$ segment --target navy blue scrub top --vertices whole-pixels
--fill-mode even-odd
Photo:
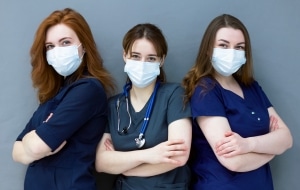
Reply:
[[[183,101],[183,97],[184,91],[179,84],[171,83],[161,83],[158,89],[152,112],[150,118],[148,126],[144,135],[145,135],[146,142],[142,149],[145,149],[153,147],[162,142],[168,140],[168,125],[175,120],[191,117],[191,111],[189,103],[184,106]],[[120,129],[122,129],[129,124],[129,117],[126,110],[126,104],[125,97],[121,95],[116,95],[109,100],[109,118],[108,131],[111,135],[112,140],[115,150],[122,151],[130,151],[137,150],[135,142],[135,138],[137,138],[140,132],[147,107],[149,103],[149,99],[141,111],[137,112],[136,113],[129,100],[129,108],[131,115],[132,123],[126,135],[120,135],[117,128],[118,119],[116,107],[116,102],[120,97]],[[119,176],[115,185],[115,189],[120,190],[139,190],[172,189],[183,190],[188,189],[190,178],[190,171],[187,165],[186,165],[159,175],[149,177]]]
[[[107,98],[104,90],[100,82],[94,78],[82,78],[69,85],[65,85],[54,98],[40,105],[33,115],[23,131],[16,140],[21,141],[25,134],[35,129],[37,134],[54,152],[66,139],[66,145],[57,153],[51,156],[46,157],[29,164],[25,178],[24,187],[25,190],[54,190],[58,189],[67,190],[73,189],[92,190],[97,189],[93,175],[96,147],[104,132],[107,121]],[[54,113],[51,119],[44,123],[50,113]]]
[[[247,172],[234,172],[229,170],[220,164],[200,128],[196,120],[197,117],[202,116],[221,116],[227,118],[231,128],[231,130],[237,133],[243,137],[248,137],[262,135],[269,132],[269,119],[268,108],[272,106],[262,89],[256,81],[249,86],[240,85],[244,95],[244,99],[230,91],[225,89],[216,81],[209,78],[203,78],[204,82],[208,85],[207,90],[200,86],[197,86],[191,99],[191,103],[193,119],[193,127],[192,150],[189,162],[192,170],[193,179],[192,180],[192,189],[210,190],[214,189],[225,190],[272,190],[273,188],[272,178],[269,164],[266,164],[255,170]]]

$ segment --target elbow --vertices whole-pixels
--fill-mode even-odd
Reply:
[[[12,157],[13,161],[17,162],[21,162],[20,161],[18,158],[18,157],[14,151],[12,153]]]
[[[290,133],[290,137],[288,141],[287,148],[288,149],[292,148],[293,144],[293,139],[291,134]]]
[[[188,154],[180,157],[178,157],[179,165],[178,166],[180,167],[186,165],[188,161],[189,157],[189,152]]]
[[[277,150],[279,151],[278,152],[274,154],[276,155],[280,155],[282,154],[287,150],[291,148],[292,148],[293,144],[293,139],[291,134],[289,134],[287,138],[286,137],[282,144],[282,148]]]
[[[13,161],[26,165],[30,164],[32,161],[30,159],[26,159],[26,158],[24,155],[23,157],[15,152],[16,151],[13,151],[12,156]]]
[[[239,165],[241,164],[237,161],[235,161],[228,159],[224,159],[226,160],[219,160],[220,163],[227,169],[233,172],[240,172],[244,171],[242,169],[242,165]]]
[[[229,170],[235,172],[240,172],[240,168],[238,164],[234,164],[229,162],[230,163],[222,163],[223,166]]]
[[[101,162],[101,158],[97,155],[96,157],[95,164],[95,170],[100,173],[102,172],[106,172],[102,166],[106,164]]]
[[[101,163],[100,165],[96,159],[95,166],[96,171],[100,173],[100,172],[104,172],[102,168],[101,167]]]
[[[293,139],[291,135],[289,139],[285,141],[286,143],[284,148],[279,152],[278,153],[277,155],[283,154],[285,151],[291,148],[292,148],[293,144]]]

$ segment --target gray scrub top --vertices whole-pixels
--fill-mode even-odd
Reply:
[[[144,135],[146,142],[142,148],[145,149],[153,147],[162,142],[166,141],[168,138],[168,125],[172,122],[179,119],[191,117],[191,110],[189,104],[184,105],[183,98],[184,91],[180,84],[174,83],[161,83],[158,89],[149,122]],[[135,138],[137,138],[140,132],[149,101],[146,104],[140,112],[135,112],[132,106],[129,97],[129,107],[132,123],[126,134],[118,134],[118,116],[116,107],[116,103],[119,97],[120,103],[120,131],[129,124],[129,116],[127,112],[125,96],[121,94],[112,97],[109,101],[108,126],[107,130],[111,135],[111,136],[115,150],[122,151],[128,151],[137,150],[135,142]],[[159,175],[148,177],[129,177],[120,175],[116,182],[116,189],[147,189],[151,190],[160,189],[188,189],[190,177],[190,172],[188,166],[186,165]]]

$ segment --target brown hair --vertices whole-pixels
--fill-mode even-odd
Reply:
[[[90,28],[84,17],[77,12],[69,8],[62,10],[57,10],[53,12],[46,18],[41,23],[36,31],[35,38],[30,51],[32,70],[31,75],[34,87],[38,89],[38,98],[41,103],[43,103],[56,95],[64,81],[63,76],[59,75],[47,62],[46,57],[46,52],[45,43],[47,30],[51,27],[58,24],[64,24],[72,29],[77,35],[85,50],[85,54],[82,60],[80,67],[71,75],[69,80],[72,82],[85,77],[95,77],[101,82],[107,94],[111,96],[115,89],[115,83],[108,71],[104,68],[102,59],[98,51]],[[90,76],[85,76],[86,72],[87,70]]]
[[[124,50],[126,54],[131,54],[132,48],[133,45],[136,40],[144,38],[150,41],[153,45],[157,53],[158,57],[163,59],[167,56],[168,46],[166,40],[161,30],[156,26],[152,24],[148,23],[143,23],[145,24],[138,24],[129,30],[124,36],[122,45]],[[160,75],[158,76],[158,80],[162,82],[166,82],[166,76],[164,71],[162,67],[160,67]]]
[[[211,59],[215,41],[216,34],[220,28],[228,27],[236,29],[241,30],[244,36],[245,40],[245,50],[246,62],[237,72],[233,74],[233,77],[240,82],[245,85],[249,85],[254,81],[253,74],[253,70],[252,66],[253,64],[250,39],[249,34],[246,28],[240,20],[228,14],[224,14],[217,17],[211,21],[206,30],[203,36],[195,63],[194,65],[183,79],[183,86],[185,89],[185,102],[189,101],[194,92],[195,87],[199,84],[205,88],[209,88],[205,84],[200,82],[200,79],[204,77],[209,77],[213,78],[214,70],[212,66]]]

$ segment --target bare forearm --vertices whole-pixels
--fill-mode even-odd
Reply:
[[[105,151],[100,154],[97,154],[96,159],[96,170],[99,172],[103,172],[113,174],[120,174],[126,171],[136,167],[141,164],[143,163],[140,158],[140,154],[136,151],[127,152],[111,151]]]
[[[285,127],[269,133],[265,135],[252,137],[248,138],[249,141],[253,148],[252,152],[269,154],[273,154],[277,155],[281,154],[285,151],[292,146],[292,138],[290,133]]]
[[[160,163],[162,164],[142,164],[136,167],[125,172],[123,172],[123,175],[127,176],[131,176],[148,177],[158,175],[164,173],[165,173],[174,169],[180,166],[172,164]]]
[[[28,164],[38,159],[34,157],[31,155],[30,155],[25,151],[22,141],[17,141],[14,143],[12,155],[14,161],[19,162],[23,164]]]
[[[231,157],[227,158],[223,157],[222,156],[218,158],[222,165],[228,169],[232,171],[241,172],[245,172],[254,170],[262,166],[267,163],[274,158],[274,155],[269,154],[251,153],[247,153],[245,154],[238,155]]]

